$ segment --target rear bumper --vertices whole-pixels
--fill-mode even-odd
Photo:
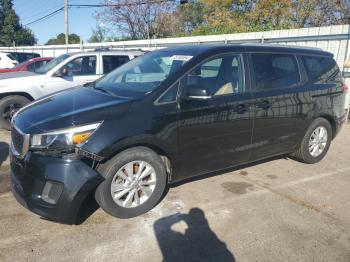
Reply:
[[[336,124],[335,129],[335,134],[333,136],[334,139],[339,133],[343,126],[347,121],[347,112],[346,112],[343,117],[336,119],[335,124]]]
[[[38,155],[29,152],[23,160],[20,160],[11,155],[11,188],[14,195],[18,202],[26,208],[35,213],[45,218],[62,223],[71,224],[75,223],[80,206],[90,192],[95,189],[97,185],[103,181],[103,178],[94,170],[79,159],[65,159]]]

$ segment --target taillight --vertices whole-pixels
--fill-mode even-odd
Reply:
[[[343,93],[347,93],[349,90],[349,88],[347,84],[343,84],[342,89],[343,89]]]

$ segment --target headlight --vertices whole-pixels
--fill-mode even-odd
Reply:
[[[52,132],[40,134],[32,135],[31,142],[31,147],[35,149],[41,149],[46,148],[56,150],[68,149],[83,142],[98,128],[101,123],[92,124],[81,126],[64,129],[58,130]]]

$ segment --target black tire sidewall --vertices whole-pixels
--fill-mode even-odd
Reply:
[[[322,118],[318,118],[311,124],[304,138],[302,146],[302,150],[303,158],[306,163],[316,163],[323,159],[327,153],[329,149],[331,142],[333,134],[332,133],[332,128],[330,124],[327,120]],[[315,157],[312,156],[309,151],[309,141],[311,136],[314,131],[314,130],[319,127],[324,127],[327,131],[327,135],[328,137],[326,146],[322,153],[319,156]]]
[[[127,150],[119,154],[110,160],[98,170],[105,177],[105,181],[100,184],[96,190],[95,196],[96,200],[102,209],[114,217],[123,218],[129,218],[137,216],[147,212],[155,206],[161,200],[167,185],[167,177],[163,162],[159,156],[151,150],[141,147]],[[139,206],[134,208],[124,208],[116,204],[112,198],[110,191],[111,184],[115,174],[119,169],[128,163],[136,160],[145,161],[152,165],[156,173],[157,182],[154,190],[150,198],[146,202]]]
[[[3,117],[3,113],[6,107],[14,103],[20,104],[23,106],[24,106],[29,103],[30,103],[30,100],[25,97],[21,96],[7,96],[9,97],[5,97],[0,100],[0,127],[4,129],[9,130],[11,129],[11,123],[10,123],[5,119]]]

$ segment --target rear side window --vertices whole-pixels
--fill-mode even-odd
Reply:
[[[38,69],[47,63],[47,61],[37,61],[29,65],[28,66],[28,71],[36,72]]]
[[[103,56],[103,70],[104,74],[106,74],[110,72],[116,68],[129,61],[130,60],[128,56]]]
[[[321,81],[341,81],[341,73],[334,59],[326,57],[308,56],[303,56],[302,59],[306,69],[308,76],[309,79],[314,82]]]
[[[12,60],[16,60],[16,59],[13,55],[9,54],[6,54],[8,58]]]
[[[11,54],[14,59],[12,60],[16,60],[20,63],[24,62],[25,61],[29,60],[36,57],[40,57],[40,55],[36,53],[20,53],[12,52]]]
[[[256,88],[258,90],[265,90],[279,88],[286,88],[294,86],[300,82],[300,76],[297,61],[294,55],[282,54],[263,54],[257,53],[251,55],[252,59],[254,74],[255,74]]]

